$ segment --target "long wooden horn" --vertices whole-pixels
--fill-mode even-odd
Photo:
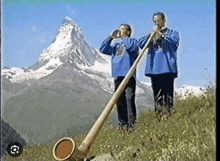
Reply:
[[[81,145],[77,149],[75,141],[71,138],[67,137],[60,139],[54,146],[53,151],[53,155],[55,159],[59,161],[70,160],[77,160],[84,159],[87,155],[97,136],[103,125],[107,119],[116,102],[117,101],[132,75],[136,69],[137,66],[143,56],[145,51],[148,47],[152,38],[155,33],[155,31],[153,31],[147,42],[144,47],[141,54],[139,54],[132,66],[123,80],[115,92],[103,111],[89,132],[83,141]]]

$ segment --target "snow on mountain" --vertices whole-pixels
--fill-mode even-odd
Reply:
[[[33,68],[15,68],[15,67],[7,69],[2,69],[2,73],[6,78],[12,82],[21,82],[25,80],[35,79],[39,79],[43,77],[47,76],[52,73],[58,68],[62,65],[67,63],[75,69],[81,71],[87,69],[94,70],[100,72],[110,73],[108,65],[105,65],[110,63],[109,60],[104,60],[108,57],[101,56],[99,52],[88,45],[84,39],[84,37],[81,32],[81,30],[77,24],[70,18],[66,17],[53,43],[46,49],[42,52],[37,63],[37,67]]]
[[[205,87],[201,87],[189,85],[185,85],[179,88],[176,88],[175,91],[175,95],[179,96],[183,99],[185,99],[190,96],[192,95],[198,97],[202,95],[205,95],[206,89]]]
[[[25,80],[35,79],[39,79],[46,76],[50,74],[55,70],[61,65],[64,64],[58,59],[60,58],[53,58],[49,60],[48,63],[41,67],[36,70],[33,70],[28,68],[22,69],[23,68],[18,68],[14,67],[9,69],[3,69],[1,74],[6,76],[6,79],[10,80],[12,82],[21,82]]]
[[[75,51],[80,45],[79,42],[82,42],[84,39],[83,34],[82,36],[81,31],[77,24],[73,22],[73,20],[67,17],[66,17],[61,28],[60,29],[54,41],[48,48],[44,50],[42,54],[40,55],[39,62],[42,62],[50,60],[52,58],[61,58],[69,55],[68,54],[66,51],[70,51],[74,43],[75,49],[74,47]]]

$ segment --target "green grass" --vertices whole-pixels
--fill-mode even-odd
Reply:
[[[216,154],[216,95],[210,92],[207,96],[202,96],[198,98],[192,96],[186,100],[176,99],[175,103],[176,107],[176,111],[171,115],[160,115],[151,110],[140,114],[136,128],[132,131],[122,131],[111,125],[107,122],[100,132],[93,146],[90,151],[89,156],[102,156],[108,153],[112,160],[215,160]],[[56,141],[42,145],[38,145],[30,146],[24,150],[23,154],[20,157],[16,158],[7,157],[6,160],[54,160],[52,156],[52,149]],[[83,134],[75,137],[78,147],[86,135],[86,134]]]

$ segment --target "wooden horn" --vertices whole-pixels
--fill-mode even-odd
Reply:
[[[138,64],[143,57],[145,51],[148,47],[152,38],[155,33],[155,31],[153,31],[147,42],[144,47],[141,54],[139,54],[132,66],[123,80],[115,92],[103,111],[83,141],[81,145],[77,149],[75,141],[71,138],[67,137],[65,137],[59,140],[54,146],[53,151],[53,155],[56,160],[60,161],[69,160],[71,161],[84,159],[87,155],[97,136],[103,125],[107,119],[114,106],[114,105],[120,96],[132,75],[135,71]]]

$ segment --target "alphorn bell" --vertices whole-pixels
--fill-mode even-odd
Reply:
[[[138,64],[143,56],[145,51],[148,47],[154,34],[155,34],[155,31],[153,31],[147,42],[144,47],[141,54],[139,54],[132,66],[123,80],[115,92],[103,111],[89,132],[78,149],[75,142],[72,138],[68,137],[65,137],[59,140],[54,146],[53,151],[53,155],[56,160],[61,161],[70,160],[68,161],[80,160],[84,159],[87,155],[97,136],[103,125],[107,119],[114,106],[114,105],[122,93],[126,86],[133,73],[134,73]]]

